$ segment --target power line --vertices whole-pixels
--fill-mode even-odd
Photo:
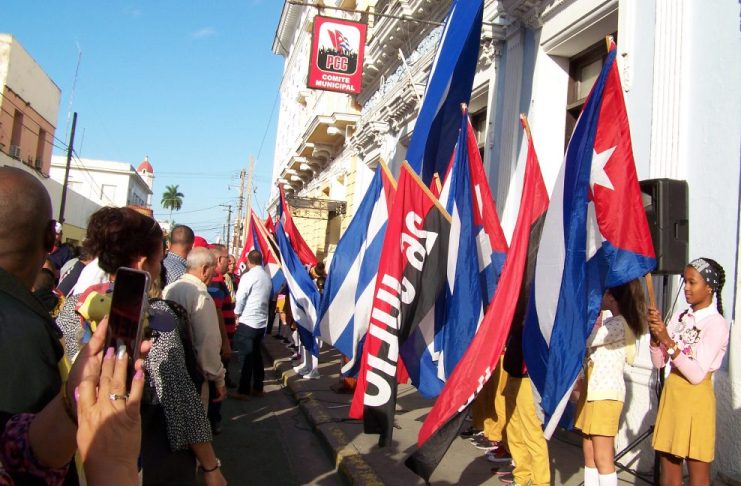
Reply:
[[[220,204],[216,204],[218,205],[209,206],[209,207],[192,210],[184,211],[178,211],[177,214],[188,214],[192,213],[205,211],[216,208],[220,206]],[[156,211],[159,212],[163,212],[161,211]]]

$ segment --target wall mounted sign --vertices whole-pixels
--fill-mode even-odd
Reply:
[[[308,84],[309,88],[319,89],[354,94],[360,93],[362,86],[362,70],[367,24],[327,17],[315,16],[314,25]]]

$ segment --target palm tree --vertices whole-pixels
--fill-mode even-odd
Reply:
[[[170,223],[172,226],[172,213],[173,209],[177,211],[181,210],[184,194],[178,191],[179,185],[167,185],[162,197],[161,204],[164,208],[170,210]]]

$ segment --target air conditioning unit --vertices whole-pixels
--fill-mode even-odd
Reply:
[[[35,159],[34,163],[34,167],[39,170],[42,169],[43,164],[43,160],[41,159]]]
[[[10,156],[19,159],[21,154],[21,150],[19,145],[10,145],[10,153],[9,151]]]

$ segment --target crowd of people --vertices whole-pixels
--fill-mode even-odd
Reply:
[[[91,216],[81,250],[61,241],[61,226],[53,219],[49,195],[37,179],[20,169],[0,168],[0,374],[0,484],[72,484],[83,475],[89,484],[190,484],[200,477],[208,485],[227,484],[213,446],[213,436],[221,432],[221,404],[227,396],[244,401],[263,395],[264,367],[261,350],[263,337],[274,333],[296,352],[291,358],[302,361],[294,370],[306,379],[319,378],[317,360],[301,345],[286,292],[276,296],[259,251],[247,254],[246,270],[235,276],[235,260],[221,244],[210,244],[186,226],[177,226],[166,236],[155,219],[129,208],[104,207]],[[683,273],[684,294],[689,307],[673,315],[667,325],[658,310],[646,303],[640,280],[606,290],[600,315],[588,339],[583,380],[574,390],[578,397],[575,426],[583,435],[584,483],[588,486],[618,484],[614,462],[615,441],[626,396],[623,371],[635,356],[637,339],[649,332],[651,358],[657,369],[672,363],[660,400],[652,445],[660,455],[662,485],[681,485],[684,461],[692,484],[710,484],[710,465],[714,459],[715,403],[711,374],[720,367],[728,344],[729,328],[723,316],[721,293],[726,278],[722,266],[707,257],[690,261]],[[540,485],[551,484],[549,456],[522,352],[522,327],[514,325],[500,364],[472,406],[472,428],[464,433],[491,460],[502,483]],[[146,337],[141,346],[141,359],[131,364],[126,347],[106,347],[109,301],[104,298],[115,290],[117,272],[123,267],[148,273],[150,281],[146,319]],[[326,275],[322,265],[310,270],[320,292]],[[353,388],[350,381],[339,388]]]

